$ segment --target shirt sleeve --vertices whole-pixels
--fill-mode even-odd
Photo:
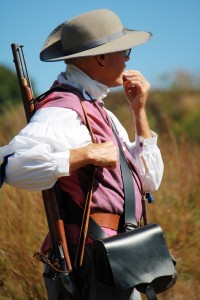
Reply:
[[[87,144],[92,141],[89,132],[75,111],[64,108],[50,107],[52,108],[44,108],[35,113],[29,124],[6,146],[4,147],[4,154],[14,153],[9,157],[6,169],[6,176],[5,180],[7,183],[20,188],[31,190],[42,190],[50,188],[54,185],[59,177],[65,176],[69,176],[69,149],[76,148]]]
[[[20,188],[31,190],[42,190],[50,188],[54,185],[59,177],[65,176],[69,176],[69,150],[73,148],[77,148],[85,145],[91,142],[91,137],[87,128],[82,122],[80,118],[76,112],[70,109],[53,107],[43,108],[36,112],[28,125],[6,146],[0,149],[0,157],[13,153],[13,155],[9,157],[6,169],[6,176],[5,180],[7,183]],[[146,191],[151,192],[157,190],[161,182],[163,171],[163,163],[159,148],[157,146],[157,135],[152,132],[152,139],[146,139],[136,136],[135,141],[130,143],[127,132],[114,115],[109,112],[115,124],[120,136],[128,147],[143,179]]]
[[[135,141],[133,142],[130,141],[126,130],[121,124],[114,114],[109,111],[108,112],[114,123],[118,132],[120,137],[126,145],[130,152],[133,158],[133,160],[139,170],[141,177],[142,177],[146,193],[147,192],[151,192],[156,191],[159,187],[163,176],[164,166],[160,150],[157,145],[157,141],[158,137],[156,133],[152,131],[152,138],[145,139],[142,137],[135,135]]]

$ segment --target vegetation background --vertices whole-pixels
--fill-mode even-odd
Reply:
[[[159,223],[164,230],[167,242],[177,261],[178,279],[175,287],[157,296],[159,300],[167,300],[198,299],[200,292],[200,241],[199,237],[200,225],[200,170],[199,166],[200,158],[199,148],[200,144],[200,84],[189,74],[182,71],[176,73],[172,79],[167,77],[168,89],[151,91],[148,101],[148,111],[151,128],[159,134],[158,143],[162,153],[165,166],[164,177],[159,191],[153,194],[154,201],[148,208],[150,221]],[[38,251],[48,229],[43,204],[40,193],[21,190],[12,187],[5,184],[0,191],[0,300],[43,300],[47,299],[42,279],[43,265],[33,257],[35,251]],[[0,147],[9,142],[12,138],[26,123],[16,76],[4,66],[0,66]],[[128,105],[121,90],[111,92],[106,102],[106,106],[116,114],[125,126],[132,139],[134,139],[132,117]]]

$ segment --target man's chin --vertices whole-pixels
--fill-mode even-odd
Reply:
[[[111,88],[118,87],[123,85],[123,81],[124,80],[120,79],[118,80],[111,86],[109,87]]]

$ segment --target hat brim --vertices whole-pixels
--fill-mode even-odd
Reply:
[[[61,39],[57,39],[57,41],[53,42],[54,37],[51,33],[47,39],[48,43],[46,42],[43,47],[40,53],[40,58],[42,61],[51,62],[64,60],[73,58],[91,56],[99,55],[109,53],[121,51],[135,47],[145,43],[153,36],[150,32],[126,29],[124,35],[116,39],[106,43],[93,48],[76,53],[68,55],[66,55],[62,48]],[[57,37],[59,33],[58,30],[56,33]]]

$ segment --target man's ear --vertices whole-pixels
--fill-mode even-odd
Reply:
[[[103,54],[101,55],[97,55],[96,58],[99,65],[103,67],[104,65],[105,67],[105,55]]]

